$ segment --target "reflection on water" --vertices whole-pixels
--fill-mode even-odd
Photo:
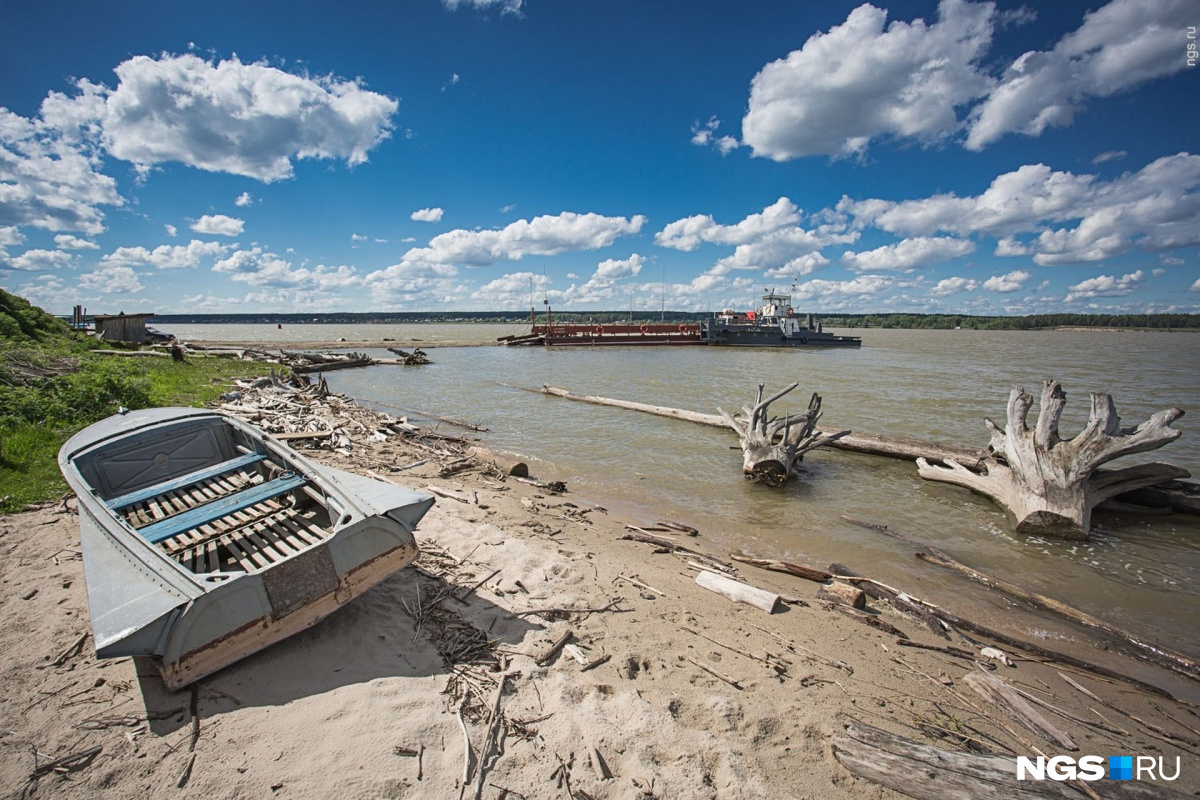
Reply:
[[[1003,426],[1008,393],[1018,384],[1038,396],[1044,378],[1058,378],[1069,396],[1061,433],[1072,437],[1087,422],[1090,392],[1110,392],[1126,425],[1142,423],[1154,412],[1176,405],[1188,413],[1173,425],[1184,432],[1179,440],[1140,459],[1169,461],[1200,475],[1200,436],[1191,421],[1200,409],[1200,335],[1172,333],[915,331],[865,329],[862,350],[798,351],[708,348],[446,348],[430,351],[434,364],[420,367],[379,367],[326,374],[332,388],[389,411],[422,410],[487,425],[484,445],[522,455],[542,476],[565,480],[574,492],[651,521],[660,515],[697,526],[715,547],[822,565],[835,561],[978,618],[1049,636],[1073,636],[1019,610],[1004,598],[915,559],[900,543],[843,521],[843,514],[883,524],[944,549],[966,563],[1059,599],[1181,651],[1200,655],[1197,620],[1200,616],[1200,522],[1195,517],[1096,513],[1091,542],[1075,543],[1018,536],[995,505],[956,487],[922,481],[910,463],[832,451],[809,454],[800,479],[777,491],[747,483],[740,475],[741,456],[732,433],[638,413],[575,403],[510,388],[549,384],[593,394],[715,413],[717,406],[733,411],[750,402],[760,380],[771,391],[797,381],[800,388],[773,406],[776,413],[805,409],[812,391],[824,397],[822,426],[903,435],[980,447],[988,443],[985,415]],[[268,326],[188,326],[190,337],[219,340],[255,339],[253,328],[303,339],[400,340],[482,339],[525,330],[523,326],[294,326],[281,332]]]

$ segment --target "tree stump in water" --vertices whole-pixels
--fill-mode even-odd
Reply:
[[[1034,398],[1018,386],[1011,391],[1007,409],[1007,429],[1002,429],[986,419],[991,436],[989,456],[982,463],[983,474],[974,473],[950,459],[945,467],[933,466],[924,458],[916,459],[921,477],[960,485],[989,497],[1009,511],[1016,519],[1018,532],[1054,535],[1086,541],[1093,507],[1121,493],[1190,475],[1185,469],[1162,463],[1138,465],[1115,470],[1096,471],[1101,465],[1125,455],[1158,449],[1182,434],[1169,425],[1185,412],[1175,407],[1159,412],[1136,428],[1123,428],[1109,394],[1092,393],[1089,423],[1077,437],[1066,441],[1059,437],[1058,422],[1066,403],[1066,394],[1056,380],[1046,380],[1043,387],[1037,425],[1030,430],[1026,420]]]
[[[763,400],[764,384],[759,384],[754,408],[743,407],[744,418],[734,417],[722,409],[718,410],[727,423],[739,436],[744,455],[743,472],[750,480],[770,486],[779,486],[786,482],[794,472],[794,467],[807,451],[847,435],[849,431],[830,433],[815,432],[815,427],[820,415],[821,397],[813,393],[807,412],[794,418],[790,416],[768,418],[768,409],[770,404],[796,388],[798,384],[794,383],[769,398]]]

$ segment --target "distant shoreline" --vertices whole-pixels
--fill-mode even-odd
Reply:
[[[337,350],[398,348],[408,350],[419,348],[425,350],[449,347],[498,347],[500,343],[494,340],[458,340],[436,341],[408,340],[306,340],[281,342],[249,341],[222,341],[191,339],[184,342],[190,345],[213,349],[243,349],[267,351],[290,350]]]

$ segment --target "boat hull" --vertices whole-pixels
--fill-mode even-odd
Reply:
[[[94,641],[98,657],[148,656],[156,661],[168,687],[175,690],[308,627],[414,560],[417,550],[412,530],[434,501],[427,495],[317,464],[248,424],[210,411],[194,409],[152,409],[103,420],[72,438],[59,453],[60,469],[79,498],[81,539]]]

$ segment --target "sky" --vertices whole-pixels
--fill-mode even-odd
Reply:
[[[746,310],[768,289],[791,294],[797,310],[825,313],[897,312],[984,314],[1200,312],[1200,66],[1196,65],[1200,0],[782,2],[778,0],[408,0],[167,3],[43,0],[7,6],[0,30],[0,285],[54,313],[218,313],[370,311],[573,310]]]

